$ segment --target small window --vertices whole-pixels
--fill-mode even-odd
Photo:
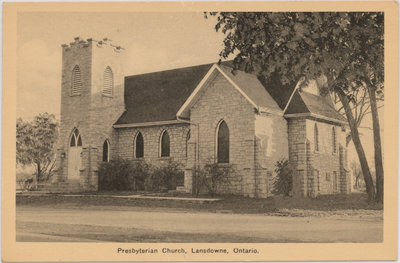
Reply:
[[[71,95],[77,95],[81,94],[82,88],[81,72],[80,69],[78,65],[76,65],[73,70],[72,72],[71,87]]]
[[[78,139],[77,146],[82,146],[82,142],[81,137],[79,134]]]
[[[187,134],[186,141],[186,158],[188,155],[188,143],[190,139],[191,134],[190,133],[190,129]]]
[[[330,173],[327,172],[326,175],[326,181],[330,181]]]
[[[229,163],[229,129],[225,121],[221,121],[217,129],[217,162],[220,163]]]
[[[165,131],[162,133],[161,140],[161,157],[169,157],[170,155],[170,139],[169,135],[167,131]]]
[[[338,191],[338,179],[337,172],[335,171],[333,171],[334,185],[333,185],[335,193],[336,192]]]
[[[105,140],[103,144],[103,156],[102,161],[105,162],[109,162],[109,152],[110,148],[109,141],[107,140]]]
[[[319,150],[319,137],[317,124],[315,122],[314,131],[314,148],[317,153]]]
[[[332,148],[333,154],[335,154],[337,150],[336,143],[336,132],[335,127],[332,127]]]
[[[113,96],[113,73],[110,67],[108,65],[103,74],[103,87],[102,94],[106,96]]]
[[[76,145],[75,139],[75,135],[73,135],[72,137],[71,135],[70,146],[73,147]]]
[[[135,158],[143,158],[144,156],[144,142],[142,134],[139,132],[136,137],[135,142]]]

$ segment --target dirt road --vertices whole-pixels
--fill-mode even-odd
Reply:
[[[189,212],[182,210],[161,208],[157,209],[150,209],[135,207],[130,207],[125,209],[109,207],[95,207],[91,206],[76,208],[33,207],[26,205],[17,206],[17,241],[86,242],[247,242],[381,242],[383,233],[383,220],[379,217],[360,218],[356,216],[308,217],[283,217],[247,214],[211,213],[203,212]]]

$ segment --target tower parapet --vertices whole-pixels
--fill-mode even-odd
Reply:
[[[69,51],[74,48],[86,48],[90,46],[94,43],[96,44],[92,46],[94,46],[98,48],[110,48],[114,49],[115,52],[120,52],[125,49],[124,48],[118,45],[116,45],[112,44],[112,40],[108,38],[104,38],[101,40],[95,40],[91,38],[84,40],[79,37],[75,37],[73,42],[68,43],[70,44],[62,44],[63,51]]]

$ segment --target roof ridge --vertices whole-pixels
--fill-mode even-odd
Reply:
[[[254,72],[247,72],[244,70],[239,69],[235,69],[232,67],[228,65],[223,64],[223,61],[221,64],[217,64],[217,66],[222,67],[224,67],[238,71],[244,74],[250,75],[258,79],[258,74],[257,74]]]
[[[208,65],[212,66],[213,65],[218,63],[219,62],[215,62],[213,63],[208,63],[196,65],[190,66],[181,67],[169,69],[157,71],[155,71],[144,73],[137,74],[125,76],[125,78],[129,78],[132,77],[148,75],[153,74],[167,72],[176,70],[185,69],[200,67]]]

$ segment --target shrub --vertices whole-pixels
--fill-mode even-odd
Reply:
[[[288,197],[292,189],[293,180],[292,178],[292,174],[293,170],[288,160],[283,159],[279,161],[276,164],[275,172],[277,173],[277,177],[275,179],[274,184],[274,188],[272,192],[274,194],[281,194]]]
[[[132,164],[133,171],[130,175],[130,185],[132,186],[132,190],[145,190],[145,183],[147,178],[149,178],[152,173],[153,169],[151,165],[143,161],[139,161]]]
[[[157,191],[174,190],[178,184],[178,182],[182,181],[181,179],[184,175],[182,168],[182,164],[170,160],[165,164],[158,167],[154,168],[151,174],[146,181],[146,190]]]
[[[99,190],[144,190],[144,183],[147,177],[149,177],[151,167],[144,162],[138,162],[134,163],[131,161],[123,159],[116,159],[109,162],[102,163],[99,168],[98,174],[99,178]]]
[[[194,193],[198,196],[202,189],[206,188],[209,194],[213,196],[217,193],[219,187],[225,184],[230,184],[230,177],[235,171],[232,165],[226,164],[220,164],[214,162],[214,163],[206,163],[202,169],[195,170],[194,183]]]

